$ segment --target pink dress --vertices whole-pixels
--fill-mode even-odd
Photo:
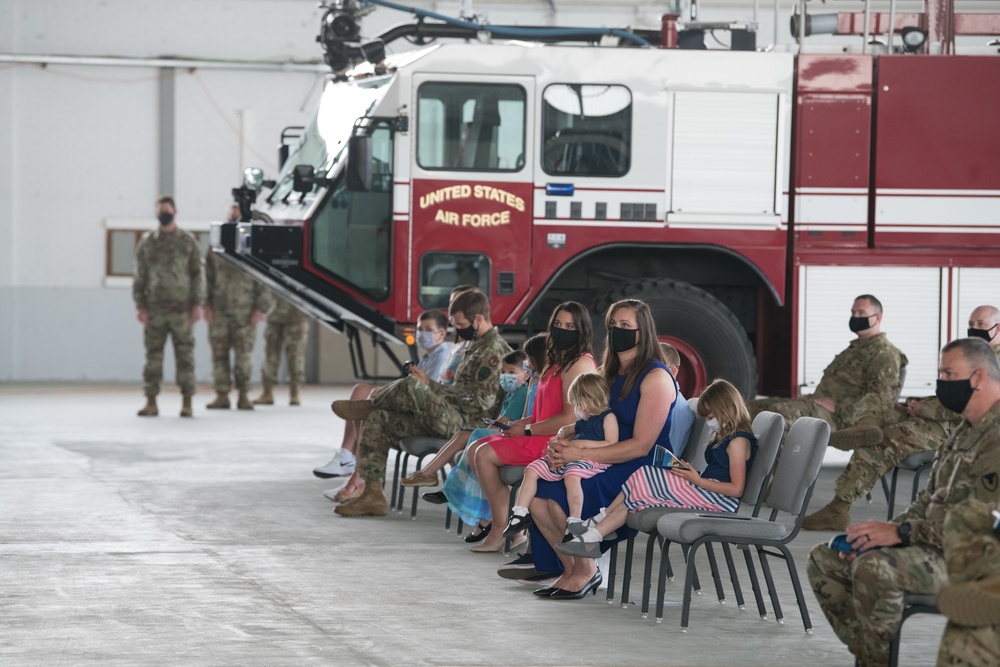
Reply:
[[[485,439],[505,465],[518,465],[525,466],[540,458],[552,435],[538,435],[515,437],[506,437],[498,435]],[[563,376],[553,368],[540,380],[536,392],[534,411],[532,415],[532,422],[541,422],[563,412]],[[587,354],[583,355],[593,361],[593,357]]]

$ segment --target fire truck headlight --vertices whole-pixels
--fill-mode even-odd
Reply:
[[[901,29],[901,36],[904,49],[907,53],[916,53],[922,49],[927,39],[927,33],[923,30],[917,27],[908,26]]]
[[[254,167],[247,167],[243,173],[243,183],[245,187],[253,191],[259,192],[263,186],[264,176],[262,169]]]

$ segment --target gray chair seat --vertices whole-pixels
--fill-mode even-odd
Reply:
[[[663,507],[661,508],[650,508],[642,510],[633,514],[629,514],[626,522],[628,527],[646,533],[651,533],[656,531],[657,523],[661,517],[671,514],[688,514],[702,512],[702,510]]]
[[[713,535],[722,535],[728,538],[743,538],[773,540],[781,540],[788,531],[782,523],[758,518],[746,517],[741,518],[724,516],[719,514],[708,514],[703,512],[686,514],[671,513],[660,518],[656,525],[657,532],[672,542],[690,544],[703,537]]]
[[[435,437],[421,436],[405,436],[400,441],[400,450],[407,454],[420,457],[431,453],[438,452],[448,441],[448,439]]]
[[[916,470],[926,465],[932,464],[936,450],[917,452],[908,456],[898,463],[898,467],[905,470]]]
[[[524,466],[511,466],[507,465],[500,468],[500,476],[502,481],[509,486],[513,486],[522,481],[523,477]]]

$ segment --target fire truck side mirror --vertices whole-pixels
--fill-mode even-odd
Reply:
[[[370,191],[372,184],[372,138],[367,135],[352,135],[349,140],[348,151],[348,158],[346,178],[346,184],[349,191]]]
[[[311,192],[314,186],[315,182],[314,168],[310,165],[296,165],[293,170],[292,174],[293,178],[293,190],[303,194],[307,194]]]

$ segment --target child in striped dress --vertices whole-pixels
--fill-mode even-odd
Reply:
[[[576,537],[575,541],[555,546],[557,550],[575,556],[600,557],[600,541],[626,523],[628,514],[655,507],[679,508],[734,513],[738,508],[748,473],[757,451],[757,440],[753,434],[749,412],[737,389],[726,380],[716,380],[704,390],[697,404],[697,414],[707,419],[707,423],[715,432],[705,455],[708,465],[700,475],[690,463],[679,460],[681,465],[668,468],[645,465],[630,476],[612,505],[585,522],[570,529]]]
[[[563,480],[566,486],[569,511],[568,524],[580,523],[584,499],[580,480],[593,477],[608,468],[608,465],[586,460],[574,461],[555,469],[551,468],[547,460],[542,458],[526,466],[516,502],[503,535],[511,536],[523,530],[532,523],[527,508],[537,491],[538,480],[555,481]],[[574,444],[584,449],[604,447],[618,442],[618,423],[614,414],[609,408],[609,388],[603,376],[597,373],[585,373],[576,378],[567,390],[567,399],[574,408],[578,420],[574,426],[575,433]]]

